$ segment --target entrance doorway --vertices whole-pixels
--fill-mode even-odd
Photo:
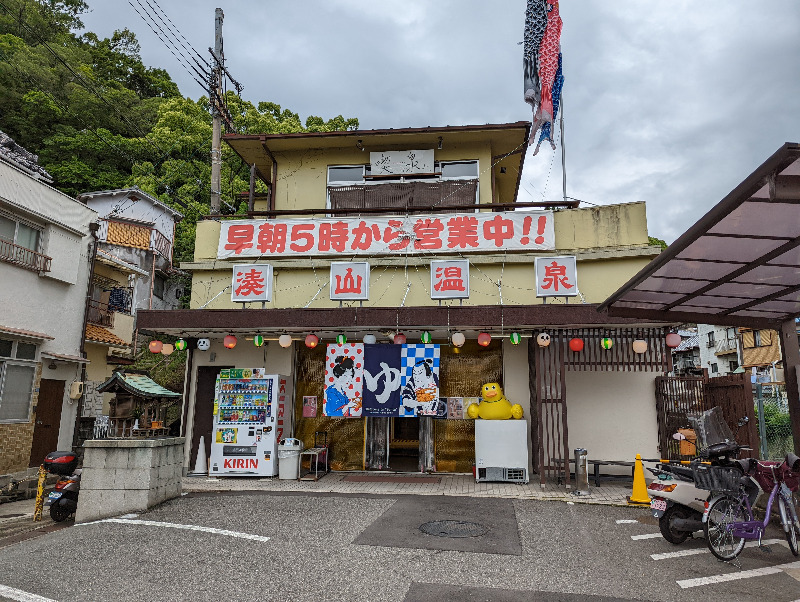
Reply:
[[[200,437],[204,437],[204,445],[206,449],[206,458],[210,458],[211,439],[213,428],[213,405],[215,394],[215,386],[217,376],[221,370],[233,368],[232,366],[198,366],[195,396],[195,407],[189,468],[190,470],[194,469],[199,447]]]
[[[420,420],[416,418],[407,418],[395,417],[390,419],[389,466],[392,470],[407,472],[419,472]]]
[[[35,424],[29,466],[34,467],[41,464],[48,453],[57,450],[65,385],[65,380],[41,379],[37,407],[36,405]]]

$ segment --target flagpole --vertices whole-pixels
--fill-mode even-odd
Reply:
[[[567,203],[567,184],[565,164],[565,154],[564,131],[564,108],[563,91],[562,91],[559,102],[560,114],[560,126],[561,148],[562,178],[563,201]]]

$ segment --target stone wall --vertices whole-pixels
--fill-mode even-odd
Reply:
[[[132,512],[141,512],[162,502],[180,495],[183,459],[184,437],[169,437],[154,439],[87,440],[84,444],[84,460],[80,496],[75,522],[86,522]]]
[[[103,416],[103,409],[104,401],[103,394],[97,391],[98,387],[104,383],[100,382],[90,381],[86,380],[84,387],[84,399],[81,417],[87,417],[87,418]]]

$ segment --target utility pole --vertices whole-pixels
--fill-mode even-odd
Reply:
[[[212,111],[212,131],[211,168],[211,188],[210,211],[212,215],[220,214],[221,190],[221,137],[222,115],[222,82],[224,58],[222,29],[224,14],[222,8],[215,8],[215,42],[214,53],[216,59],[211,73],[209,95]]]

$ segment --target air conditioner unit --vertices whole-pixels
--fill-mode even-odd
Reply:
[[[76,381],[70,384],[70,391],[69,393],[70,399],[77,400],[83,395],[84,391],[84,382]]]

